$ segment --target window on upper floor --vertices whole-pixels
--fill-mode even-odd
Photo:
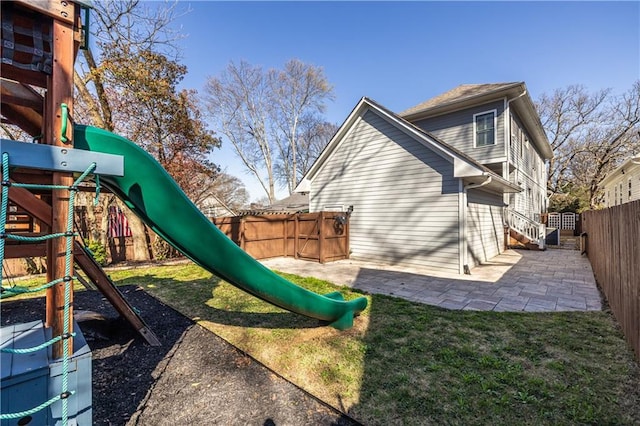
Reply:
[[[492,145],[496,144],[496,110],[474,114],[474,146],[477,147]]]
[[[617,204],[622,204],[623,202],[623,184],[621,181],[619,184],[619,203]]]

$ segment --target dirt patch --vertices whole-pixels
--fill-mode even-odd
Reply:
[[[92,351],[93,413],[94,425],[234,424],[243,425],[354,425],[358,423],[311,396],[216,336],[135,286],[121,287],[126,299],[136,308],[162,343],[161,347],[150,347],[118,315],[100,293],[93,291],[75,293],[74,309],[98,312],[108,319],[83,321],[79,324]],[[2,325],[25,322],[44,319],[44,299],[2,301]]]

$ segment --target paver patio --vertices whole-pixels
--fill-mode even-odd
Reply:
[[[601,297],[588,259],[575,250],[557,249],[542,251],[508,250],[486,263],[471,270],[471,275],[450,274],[422,268],[409,268],[351,259],[322,264],[286,257],[262,260],[263,264],[269,268],[302,276],[311,276],[372,293],[391,295],[409,300],[450,309],[539,312],[602,310]]]

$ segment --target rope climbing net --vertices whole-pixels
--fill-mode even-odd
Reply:
[[[35,347],[20,349],[4,348],[0,351],[16,354],[26,354],[45,349],[57,342],[62,341],[63,348],[62,365],[62,381],[61,392],[57,395],[37,406],[25,411],[12,413],[0,413],[0,420],[5,420],[23,418],[46,408],[58,401],[62,402],[61,414],[63,426],[68,424],[68,398],[76,392],[68,389],[70,352],[69,339],[76,335],[70,328],[71,321],[69,320],[72,289],[72,283],[76,277],[72,275],[72,256],[73,242],[75,235],[73,231],[75,198],[80,184],[96,169],[96,163],[92,163],[70,186],[33,184],[23,184],[10,181],[9,172],[9,153],[2,153],[2,197],[0,209],[0,262],[4,261],[6,240],[13,240],[32,243],[57,238],[64,238],[66,246],[64,276],[35,288],[15,287],[4,288],[2,271],[0,267],[0,294],[36,292],[64,282],[64,322],[62,334],[54,337],[48,341]],[[69,190],[69,200],[65,232],[49,234],[42,236],[26,236],[6,232],[9,191],[10,186],[28,189]]]

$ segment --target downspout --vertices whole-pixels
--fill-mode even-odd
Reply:
[[[483,182],[475,184],[473,183],[463,186],[463,198],[462,208],[464,209],[463,214],[464,225],[463,226],[464,233],[463,240],[463,256],[464,260],[463,265],[463,270],[465,275],[470,275],[470,269],[468,259],[467,231],[467,193],[468,189],[474,189],[482,187],[491,183],[492,179],[492,175],[483,175],[487,178]]]
[[[490,175],[485,175],[487,179],[484,181],[480,183],[476,184],[470,184],[464,187],[465,192],[469,189],[474,189],[482,187],[492,182],[492,176]]]

